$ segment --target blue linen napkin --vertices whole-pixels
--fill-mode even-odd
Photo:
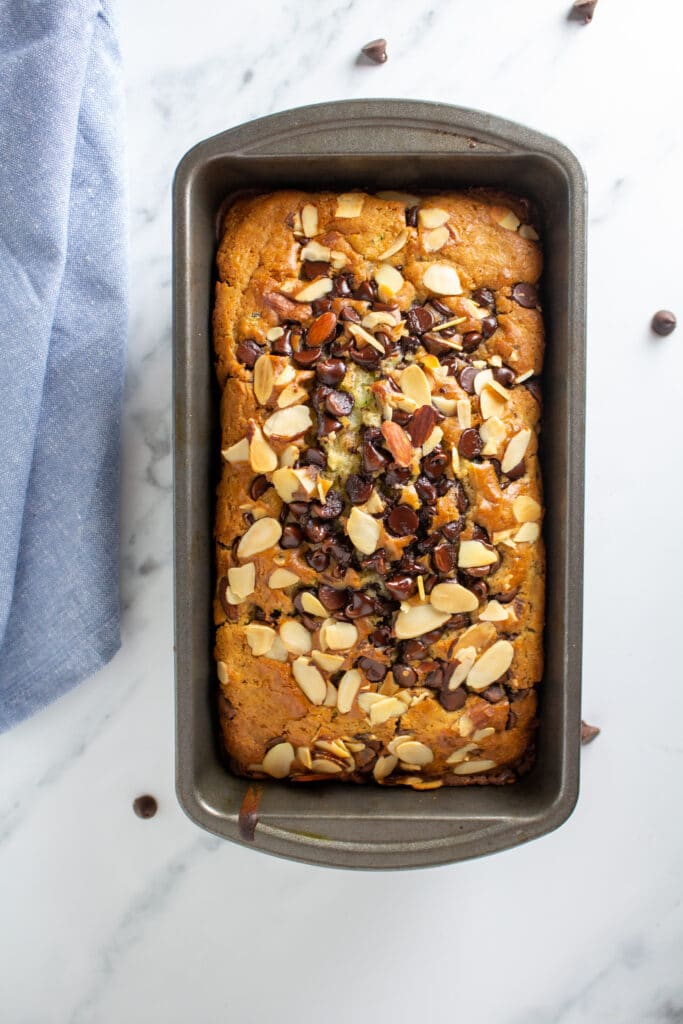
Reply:
[[[122,166],[123,99],[113,0],[0,0],[0,732],[47,704],[108,661],[119,647],[118,546],[119,437],[127,311],[126,201]]]

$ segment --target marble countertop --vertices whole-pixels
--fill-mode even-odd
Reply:
[[[683,311],[680,258],[681,214],[680,7],[663,0],[602,0],[589,27],[567,22],[565,0],[473,3],[417,0],[257,0],[238,9],[217,0],[123,0],[130,169],[132,296],[123,462],[123,649],[106,669],[41,714],[0,738],[0,887],[3,923],[0,945],[0,1016],[5,1024],[181,1024],[225,1018],[235,1022],[386,1021],[396,1024],[441,1018],[500,1024],[641,1024],[683,1020],[683,819],[679,795],[683,766],[680,605],[682,475],[680,471],[683,329],[667,339],[654,338],[647,324],[660,306]],[[584,717],[602,726],[601,736],[582,752],[582,788],[576,812],[559,831],[526,846],[478,861],[414,872],[349,873],[284,862],[221,841],[196,829],[175,803],[173,775],[172,548],[170,425],[170,182],[177,160],[194,142],[233,125],[275,111],[316,101],[368,96],[434,99],[484,109],[556,136],[575,151],[587,171],[590,198]],[[381,34],[389,39],[389,61],[383,66],[356,65],[358,46]],[[160,812],[148,821],[133,816],[131,802],[141,791],[156,794]]]

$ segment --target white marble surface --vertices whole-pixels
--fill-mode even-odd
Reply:
[[[667,0],[602,0],[590,27],[565,22],[565,0],[426,3],[422,0],[260,0],[240,5],[217,0],[123,0],[132,222],[132,308],[124,448],[123,521],[124,647],[109,667],[55,705],[0,739],[0,1017],[5,1024],[182,1024],[220,1019],[238,1022],[409,1022],[442,1018],[489,1024],[635,1024],[683,1020],[683,831],[681,801],[683,697],[680,636],[681,498],[680,465],[683,331],[659,341],[647,329],[651,313],[662,305],[683,312],[680,259],[681,215],[680,6]],[[177,159],[198,139],[259,115],[317,100],[382,95],[444,100],[486,109],[556,135],[574,149],[586,167],[590,188],[589,372],[584,713],[604,731],[583,753],[582,793],[573,818],[555,834],[494,858],[414,873],[353,874],[284,863],[203,835],[181,814],[173,791],[170,401],[170,180]],[[380,68],[355,65],[357,47],[379,34],[389,37],[390,62]],[[130,802],[142,790],[158,795],[159,814],[147,822],[133,816]]]

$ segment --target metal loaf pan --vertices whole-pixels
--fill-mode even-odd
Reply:
[[[203,829],[258,849],[305,862],[359,868],[415,867],[456,861],[501,850],[550,832],[570,816],[578,795],[582,603],[585,359],[585,181],[580,165],[570,151],[549,137],[481,112],[439,104],[401,100],[359,100],[315,105],[271,116],[231,129],[197,145],[179,162],[174,185],[175,638],[176,642],[177,794],[184,811]],[[210,330],[217,218],[224,199],[236,190],[281,188],[447,189],[482,184],[501,186],[530,197],[539,209],[546,262],[543,295],[547,331],[542,448],[546,508],[547,584],[546,670],[542,688],[537,762],[531,773],[513,786],[445,788],[434,791],[317,784],[304,787],[274,782],[254,785],[229,773],[222,763],[214,716],[216,682],[212,653],[213,523],[217,441],[217,401]]]

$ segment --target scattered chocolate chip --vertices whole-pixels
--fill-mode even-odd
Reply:
[[[448,355],[452,353],[452,347],[442,341],[442,336],[445,332],[438,333],[430,332],[421,336],[420,341],[429,354],[439,357]]]
[[[459,383],[463,390],[469,394],[475,394],[474,381],[479,371],[475,366],[468,365],[460,372]]]
[[[331,390],[325,400],[325,407],[330,414],[336,417],[348,416],[353,408],[354,402],[353,396],[347,392]]]
[[[318,589],[318,598],[327,610],[334,611],[341,609],[347,603],[348,593],[345,588],[336,588],[326,584],[321,584]]]
[[[513,300],[522,307],[531,309],[538,307],[538,293],[536,288],[533,284],[526,282],[519,282],[513,286],[511,294]]]
[[[336,387],[344,378],[346,371],[345,363],[340,359],[332,358],[328,358],[318,362],[315,368],[316,376],[319,381],[325,385]]]
[[[274,355],[287,356],[292,355],[291,336],[291,330],[287,329],[283,335],[276,339],[271,344],[271,351]]]
[[[313,543],[320,543],[328,537],[331,529],[331,524],[325,521],[323,516],[319,518],[309,518],[302,520],[302,525],[306,538]],[[315,512],[319,515],[317,508]]]
[[[492,310],[495,308],[495,297],[493,292],[488,288],[482,287],[476,289],[472,294],[471,298],[475,303],[481,307],[486,307]]]
[[[467,428],[461,435],[458,444],[458,452],[464,457],[471,460],[479,456],[483,447],[483,443],[480,435],[477,429],[473,428]]]
[[[430,330],[434,324],[434,317],[430,310],[424,307],[417,306],[408,311],[406,315],[406,323],[410,332],[414,334],[420,335]]]
[[[339,314],[339,319],[343,321],[354,323],[360,323],[362,319],[361,315],[351,306],[344,306]]]
[[[249,493],[251,498],[256,501],[272,486],[271,483],[265,475],[261,474],[254,478],[250,486]]]
[[[386,45],[386,40],[382,38],[378,38],[369,42],[362,46],[361,51],[368,59],[374,63],[380,64],[386,62],[387,58]]]
[[[373,486],[373,479],[369,476],[357,474],[352,474],[347,478],[346,485],[346,492],[350,501],[354,505],[364,504],[369,498],[372,492]]]
[[[489,339],[496,330],[498,326],[498,321],[496,315],[490,315],[483,318],[480,322],[480,331],[484,339]]]
[[[432,553],[432,560],[435,570],[442,574],[448,574],[454,570],[456,563],[455,551],[452,545],[444,541],[436,546]]]
[[[511,602],[517,595],[519,591],[519,586],[506,593],[499,593],[492,596],[501,604],[506,604]]]
[[[341,514],[343,510],[343,502],[340,494],[336,490],[330,489],[326,495],[324,504],[317,502],[313,504],[313,512],[317,517],[328,520],[338,518]]]
[[[493,377],[496,382],[502,386],[509,388],[513,386],[515,382],[515,373],[508,367],[502,366],[504,367],[493,367],[492,370]]]
[[[470,353],[474,352],[482,342],[483,338],[481,333],[474,331],[472,332],[468,332],[463,335],[462,344],[464,352]]]
[[[581,744],[584,745],[591,743],[601,732],[600,728],[589,724],[582,720],[581,723]]]
[[[422,681],[423,685],[431,689],[440,689],[443,684],[444,671],[442,667],[437,665],[437,667],[429,670]]]
[[[336,297],[345,298],[351,295],[352,290],[347,275],[339,275],[334,278],[333,293]]]
[[[334,537],[325,542],[325,548],[342,567],[346,567],[351,561],[353,557],[353,550],[344,538]]]
[[[671,311],[665,310],[660,310],[654,314],[651,322],[651,326],[653,331],[660,336],[668,336],[675,330],[677,323],[675,315]]]
[[[324,452],[316,448],[308,448],[303,451],[299,459],[300,466],[313,465],[321,468],[325,468],[327,460]]]
[[[416,205],[411,207],[407,207],[405,211],[405,215],[406,225],[409,227],[416,227],[418,220],[418,215],[419,207]]]
[[[223,576],[218,580],[217,591],[217,595],[224,612],[228,617],[235,606],[230,605],[227,599],[227,590],[229,586],[229,580],[227,576]]]
[[[301,526],[289,523],[284,526],[282,536],[279,543],[282,548],[287,549],[299,547],[303,540],[303,532]]]
[[[598,0],[574,0],[568,16],[569,20],[578,20],[583,22],[583,24],[589,24],[592,20],[593,16]]]
[[[416,639],[405,641],[402,645],[401,652],[401,657],[410,661],[424,660],[428,655],[427,648],[427,642],[423,640]]]
[[[353,293],[353,297],[358,301],[362,301],[373,302],[376,297],[376,290],[372,281],[363,281]]]
[[[146,794],[140,796],[135,799],[132,806],[135,814],[140,818],[147,819],[152,817],[156,814],[158,807],[157,800],[151,795]]]
[[[448,461],[446,453],[441,448],[436,448],[422,459],[422,469],[424,473],[430,480],[434,481],[440,479],[444,472]]]
[[[308,503],[304,501],[292,501],[288,507],[289,511],[297,521],[303,517],[308,515],[309,509]],[[285,506],[286,511],[287,506]]]
[[[292,358],[295,364],[302,367],[309,367],[314,365],[320,357],[321,353],[321,348],[305,348],[298,351],[293,351]]]
[[[439,697],[440,702],[446,711],[453,711],[458,710],[463,707],[466,702],[467,696],[466,690],[462,685],[453,690],[449,690],[446,682],[440,690]],[[447,672],[448,678],[453,672]]]
[[[381,577],[385,577],[387,572],[386,555],[384,549],[380,548],[372,554],[364,558],[360,563],[363,568],[370,569],[376,571]]]
[[[509,480],[513,481],[518,479],[523,476],[526,471],[526,467],[524,458],[518,464],[510,469],[507,473]]]
[[[329,271],[329,265],[323,262],[311,261],[303,261],[301,269],[301,278],[310,281],[322,276],[327,276]]]
[[[252,370],[258,358],[263,354],[263,350],[259,344],[252,339],[247,339],[240,343],[236,350],[236,359],[250,369]]]
[[[422,502],[431,505],[435,504],[437,497],[437,491],[435,485],[425,476],[419,476],[415,483],[415,489]]]
[[[446,304],[435,298],[431,298],[430,304],[435,311],[445,318],[450,319],[453,317],[453,311]]]
[[[375,445],[366,435],[362,443],[362,460],[363,468],[366,473],[372,473],[377,472],[384,468],[389,460]]]
[[[318,317],[331,311],[332,309],[332,300],[328,296],[312,301],[311,306],[312,312],[315,317]],[[314,343],[312,339],[311,342],[307,343],[310,347],[314,347]]]
[[[306,562],[317,572],[322,573],[328,568],[330,559],[328,554],[321,550],[311,550],[306,553]]]
[[[384,484],[389,488],[402,488],[404,484],[410,480],[411,472],[410,467],[405,467],[399,466],[394,463],[387,468],[384,478]]]
[[[418,516],[414,509],[407,505],[399,504],[392,509],[387,519],[387,524],[392,533],[397,536],[407,536],[416,532],[418,528],[419,522]]]
[[[478,599],[480,603],[485,602],[488,597],[488,589],[487,585],[484,581],[465,577],[463,583]]]
[[[540,379],[537,377],[533,377],[524,381],[524,385],[540,405],[542,398]]]
[[[328,414],[318,417],[317,434],[318,437],[325,437],[332,433],[336,432],[342,429],[342,424],[334,417]]]
[[[386,676],[388,669],[386,665],[374,659],[364,656],[358,659],[357,665],[365,675],[370,682],[381,682]]]
[[[379,365],[382,356],[377,350],[369,346],[359,348],[354,345],[348,351],[349,356],[353,362],[365,369],[376,369]]]
[[[415,670],[406,665],[395,663],[393,666],[393,676],[397,685],[403,688],[413,687],[417,679],[417,675]]]
[[[345,606],[345,612],[349,619],[353,619],[365,616],[376,612],[376,603],[372,597],[362,591],[353,591],[351,595],[349,603]]]
[[[479,696],[491,703],[497,703],[505,698],[506,694],[503,686],[497,683],[493,683],[484,690],[479,692]]]
[[[445,524],[441,529],[441,533],[446,539],[452,543],[458,540],[465,523],[464,517]]]
[[[406,575],[397,575],[385,580],[385,585],[390,594],[397,600],[404,600],[411,596],[416,588],[416,581],[413,577]]]

